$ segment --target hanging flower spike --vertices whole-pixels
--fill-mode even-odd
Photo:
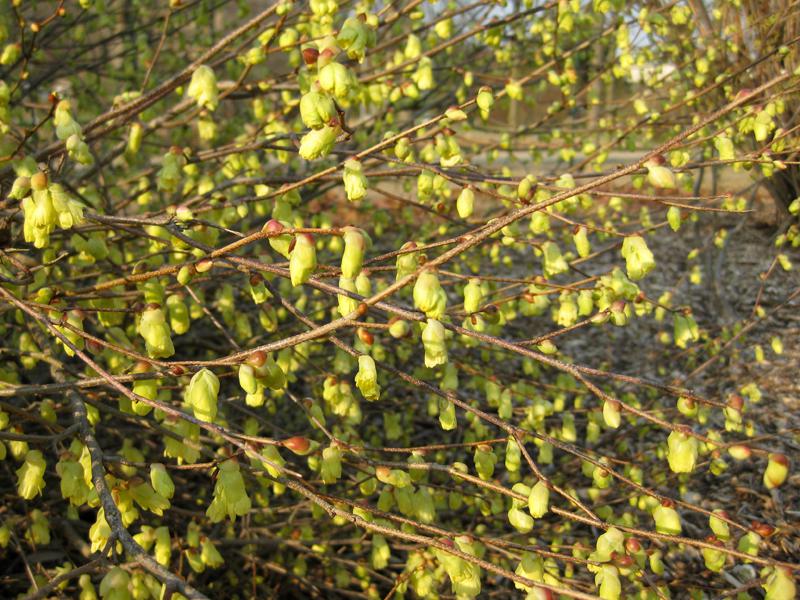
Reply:
[[[58,139],[64,141],[74,135],[80,136],[82,132],[82,128],[74,119],[71,112],[71,103],[67,100],[62,100],[57,105],[53,116],[56,129],[56,135]]]
[[[26,453],[24,462],[20,468],[16,470],[17,478],[17,491],[20,497],[27,500],[32,499],[41,493],[45,486],[44,475],[46,468],[46,463],[42,453],[38,450],[31,450]]]
[[[543,517],[547,512],[549,508],[549,503],[550,491],[545,482],[540,479],[531,489],[528,501],[528,508],[532,517],[537,518]]]
[[[377,382],[377,372],[374,359],[368,355],[360,355],[358,359],[359,369],[355,377],[355,381],[356,385],[366,400],[371,401],[375,401],[379,399],[381,390],[380,386]]]
[[[187,95],[197,102],[198,107],[211,111],[215,110],[219,102],[217,81],[213,70],[208,65],[200,65],[194,72],[187,90]]]
[[[335,98],[343,100],[347,98],[352,90],[356,87],[357,82],[351,71],[343,64],[336,62],[330,62],[319,70],[319,83],[322,89],[334,95]]]
[[[483,298],[480,279],[476,278],[471,278],[464,289],[464,309],[467,314],[477,313],[480,308]]]
[[[480,113],[483,120],[487,120],[494,103],[494,96],[491,88],[487,86],[483,86],[479,90],[476,98],[476,102],[479,108]]]
[[[346,19],[340,30],[336,40],[339,47],[346,51],[348,58],[361,62],[364,60],[366,49],[375,45],[377,38],[375,30],[368,24],[366,15],[360,14],[360,15]]]
[[[318,83],[312,89],[301,97],[300,104],[300,113],[301,119],[306,127],[316,130],[324,127],[330,125],[332,120],[337,117],[337,112],[333,99],[326,93],[319,90]]]
[[[660,533],[672,535],[680,535],[682,529],[680,518],[671,501],[665,500],[654,509],[652,515],[655,522],[656,531]]]
[[[688,473],[693,471],[695,466],[698,453],[698,443],[697,439],[690,435],[679,431],[672,431],[668,438],[668,461],[671,470],[676,473]]]
[[[247,494],[244,480],[241,474],[238,461],[231,459],[220,463],[214,493],[214,497],[206,512],[207,515],[213,523],[220,522],[226,515],[233,522],[237,516],[243,516],[251,510],[251,501]]]
[[[424,346],[425,356],[425,367],[432,368],[447,363],[448,359],[445,341],[445,330],[443,325],[437,320],[428,318],[422,333],[422,341]]]
[[[174,145],[163,157],[162,162],[162,166],[157,175],[157,185],[158,189],[168,193],[173,193],[177,191],[182,178],[182,170],[186,163],[185,157],[181,148]]]
[[[763,483],[767,489],[773,489],[782,485],[788,477],[789,469],[789,459],[783,454],[773,453],[769,455],[769,460],[763,476]]]
[[[326,156],[330,153],[341,131],[339,127],[325,126],[319,129],[313,129],[305,135],[303,137],[300,142],[299,155],[306,160],[312,160]]]
[[[308,233],[298,234],[295,238],[295,244],[290,255],[290,276],[292,285],[295,287],[308,281],[316,269],[317,265],[316,249],[313,237]]]
[[[460,218],[465,219],[469,218],[473,214],[474,208],[474,192],[471,186],[467,186],[462,189],[457,199],[456,204],[457,212]]]
[[[405,252],[404,254],[399,254],[396,260],[396,274],[395,281],[399,280],[415,272],[419,265],[419,252]],[[416,243],[412,241],[404,243],[399,250],[405,251],[413,249],[417,247]]]
[[[425,313],[428,318],[433,319],[437,319],[441,317],[445,314],[446,306],[446,295],[440,284],[437,274],[430,270],[426,270],[418,276],[413,289],[413,296],[415,307],[419,310]]]
[[[153,488],[158,494],[167,499],[171,499],[174,495],[175,487],[171,477],[162,463],[152,463],[150,469],[150,481]]]
[[[354,279],[360,273],[362,266],[364,257],[365,249],[371,245],[371,241],[369,237],[363,230],[352,226],[348,226],[343,229],[344,252],[342,256],[341,267],[343,277]]]
[[[363,173],[362,165],[360,161],[356,159],[349,159],[344,163],[343,180],[345,189],[348,200],[353,201],[358,201],[364,198],[366,195],[368,183],[366,177]]]
[[[649,273],[655,266],[655,261],[652,253],[649,249],[644,238],[638,235],[626,236],[622,245],[621,253],[622,257],[626,259],[626,266],[628,277],[635,281],[641,279]]]
[[[676,188],[676,181],[674,173],[668,167],[664,166],[665,159],[659,155],[647,161],[644,166],[648,169],[648,181],[655,187],[665,189],[672,189]]]
[[[207,422],[212,422],[217,414],[217,401],[219,389],[219,380],[213,372],[206,368],[203,368],[192,376],[186,392],[186,401],[192,407],[195,417]]]
[[[171,338],[169,325],[167,324],[164,312],[158,304],[149,304],[142,314],[139,322],[138,331],[140,335],[145,341],[147,354],[151,358],[167,358],[173,355],[175,351]]]

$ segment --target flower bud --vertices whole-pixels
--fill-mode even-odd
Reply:
[[[29,194],[31,187],[31,182],[29,177],[21,176],[14,180],[11,190],[8,195],[8,198],[20,200]]]
[[[482,480],[487,481],[491,479],[494,473],[497,457],[494,453],[491,446],[487,445],[477,445],[474,454],[474,461],[477,473]]]
[[[38,171],[31,176],[29,181],[31,189],[34,191],[43,191],[47,189],[48,184],[48,180],[47,176],[44,172]]]
[[[40,494],[45,486],[44,475],[46,468],[46,463],[42,453],[38,450],[30,450],[25,454],[25,459],[21,467],[16,471],[17,479],[17,492],[20,497],[26,500],[30,500]]]
[[[375,471],[376,478],[381,482],[401,489],[412,485],[412,481],[410,475],[405,471],[398,469],[391,469],[385,466],[378,466]]]
[[[674,327],[673,337],[676,345],[680,348],[686,348],[689,341],[697,341],[700,336],[697,324],[691,314],[684,314],[674,313],[673,317]]]
[[[153,488],[157,494],[167,499],[171,499],[174,495],[175,487],[173,481],[162,463],[153,463],[150,467],[150,481]]]
[[[128,153],[133,156],[138,155],[143,137],[143,128],[140,122],[134,122],[130,128],[128,139],[127,148]]]
[[[445,342],[445,330],[443,326],[439,321],[429,318],[427,321],[422,333],[422,341],[424,346],[426,367],[431,368],[445,364],[448,360]]]
[[[614,429],[618,428],[621,423],[621,417],[620,402],[613,400],[605,400],[603,406],[603,415],[604,421],[607,427]]]
[[[305,48],[301,51],[304,63],[308,66],[316,64],[319,56],[319,52],[316,48],[312,48],[308,47],[310,48]]]
[[[287,439],[282,442],[282,445],[294,453],[300,455],[306,455],[311,449],[311,445],[307,437],[296,436]]]
[[[448,108],[445,112],[445,117],[451,121],[462,121],[467,119],[467,116],[465,112],[457,106],[453,106]]]
[[[616,566],[605,564],[600,567],[599,571],[595,576],[595,582],[599,587],[599,597],[605,600],[618,600],[621,596],[621,584],[619,578],[619,572]]]
[[[666,189],[672,189],[676,188],[676,181],[674,173],[667,167],[662,165],[658,160],[651,159],[644,165],[648,170],[648,180],[654,187]]]
[[[5,46],[0,56],[0,65],[6,66],[11,65],[17,62],[21,56],[22,50],[21,44],[17,43],[12,43]]]
[[[667,211],[667,219],[671,229],[676,232],[680,229],[681,223],[681,213],[680,209],[676,206],[671,206]]]
[[[482,113],[488,113],[491,109],[494,103],[494,97],[491,87],[485,86],[479,89],[476,99],[477,104]]]
[[[179,284],[183,285],[187,285],[190,281],[196,271],[192,265],[185,265],[180,268],[176,277]]]
[[[589,243],[586,227],[581,225],[577,229],[573,236],[573,240],[578,254],[581,258],[585,258],[590,254],[591,250],[590,241]]]
[[[732,140],[726,136],[718,136],[714,138],[714,145],[719,155],[720,160],[733,160],[735,156],[734,146]]]
[[[508,518],[509,522],[519,533],[526,534],[533,530],[534,520],[530,515],[518,508],[512,507],[508,512]]]
[[[392,323],[389,328],[389,333],[393,338],[398,339],[405,337],[408,333],[410,329],[408,322],[402,319],[398,319]]]
[[[186,392],[186,400],[193,410],[195,417],[207,422],[213,422],[217,414],[217,399],[220,385],[219,380],[213,372],[206,368],[203,368],[192,377]]]
[[[217,81],[213,70],[208,65],[200,65],[194,72],[187,90],[187,95],[191,98],[195,100],[200,108],[204,108],[213,112],[219,103]]]
[[[523,90],[522,86],[518,81],[514,80],[509,80],[505,86],[505,90],[510,99],[520,101],[523,99]]]
[[[411,77],[418,90],[423,91],[434,89],[435,83],[433,74],[432,61],[429,57],[423,56],[418,61],[416,70]]]

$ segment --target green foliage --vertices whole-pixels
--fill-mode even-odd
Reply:
[[[614,0],[447,2],[295,2],[103,0],[14,2],[0,8],[0,334],[0,458],[7,470],[0,539],[5,595],[118,599],[343,595],[362,598],[513,597],[685,598],[753,597],[759,585],[768,600],[793,599],[797,566],[789,538],[796,525],[790,410],[776,410],[775,388],[758,374],[797,357],[793,341],[771,326],[795,297],[776,297],[800,248],[798,143],[796,6],[719,1],[659,4]],[[773,247],[760,246],[755,282],[736,272],[737,297],[725,297],[720,265],[738,249],[759,188],[768,191],[786,211]]]

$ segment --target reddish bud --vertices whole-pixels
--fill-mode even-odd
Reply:
[[[283,446],[296,454],[302,455],[308,452],[310,448],[310,442],[307,437],[299,436],[295,436],[282,441]]]
[[[319,51],[314,48],[306,48],[302,50],[302,56],[305,64],[310,66],[316,64],[319,56]]]
[[[31,188],[35,191],[42,191],[46,189],[48,184],[48,179],[46,174],[40,171],[30,177],[30,182]]]
[[[86,349],[93,354],[98,354],[102,352],[104,348],[104,346],[98,342],[92,339],[88,339],[86,342]]]
[[[751,521],[751,529],[763,538],[769,537],[775,532],[775,528],[768,524],[755,521]]]
[[[374,342],[374,338],[373,334],[369,331],[363,328],[359,327],[357,330],[357,334],[360,340],[367,345],[372,346]]]
[[[740,395],[732,394],[729,398],[727,402],[728,407],[738,411],[741,411],[744,405],[744,400]]]
[[[149,363],[145,361],[139,361],[133,366],[132,372],[137,374],[142,373],[148,372],[152,369]]]
[[[267,359],[267,353],[261,350],[257,350],[249,355],[246,361],[247,364],[255,368],[259,368],[264,365]]]
[[[627,552],[632,553],[638,553],[642,548],[641,544],[637,538],[632,538],[627,539],[625,543],[625,547]]]
[[[623,568],[629,567],[633,565],[634,561],[632,557],[626,555],[613,552],[611,556],[612,560],[616,566]]]

